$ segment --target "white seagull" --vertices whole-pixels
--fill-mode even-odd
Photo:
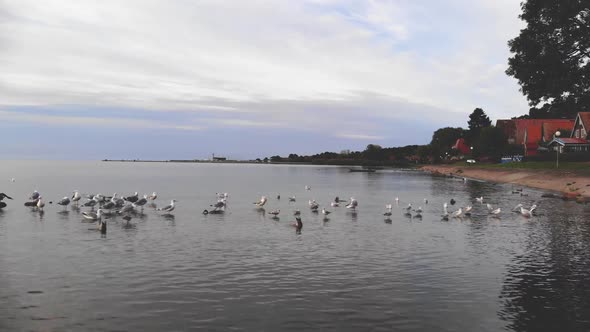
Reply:
[[[267,201],[267,197],[266,196],[262,196],[258,202],[254,202],[253,204],[254,204],[258,207],[263,207]]]
[[[355,208],[359,205],[358,204],[357,200],[353,197],[352,198],[351,196],[350,201],[346,206],[346,208],[351,209],[357,209]]]
[[[157,208],[157,211],[161,211],[165,213],[167,213],[172,212],[175,208],[175,202],[178,202],[174,199],[172,199],[170,205],[166,206],[162,208]]]

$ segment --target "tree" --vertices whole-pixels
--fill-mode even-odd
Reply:
[[[379,145],[373,144],[369,144],[363,152],[364,157],[369,160],[386,160],[385,155],[381,146]]]
[[[468,124],[469,130],[466,135],[467,140],[470,144],[477,139],[482,128],[485,128],[491,126],[491,121],[489,118],[481,108],[475,108],[473,112],[469,115],[469,119]]]
[[[449,150],[456,142],[459,138],[463,137],[464,132],[463,128],[457,127],[458,128],[448,127],[444,127],[446,128],[441,128],[437,130],[433,134],[432,139],[430,144],[434,147],[440,150]]]
[[[508,146],[507,139],[502,129],[495,127],[491,126],[482,129],[479,135],[475,141],[473,152],[474,156],[477,157],[485,156],[497,160],[501,158],[502,154],[506,153]]]
[[[522,13],[519,17],[528,24],[521,30],[520,35],[508,42],[512,56],[508,61],[509,66],[506,73],[517,79],[521,87],[521,91],[527,98],[532,109],[529,114],[533,117],[565,117],[572,118],[578,111],[590,111],[590,2],[586,0],[569,0],[565,1],[545,0],[528,0],[521,3]]]
[[[491,126],[491,121],[489,118],[481,108],[476,108],[469,116],[468,127],[471,132],[479,132],[480,129],[483,128]]]

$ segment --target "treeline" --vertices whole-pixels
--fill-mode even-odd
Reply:
[[[264,162],[279,162],[302,163],[341,165],[381,166],[393,166],[404,167],[417,162],[417,152],[420,147],[419,145],[412,145],[401,147],[396,147],[384,148],[379,145],[373,144],[369,144],[364,151],[353,151],[345,150],[338,153],[334,152],[324,152],[312,155],[307,155],[289,154],[286,158],[276,155],[269,158],[261,159],[257,159],[257,161]]]
[[[308,156],[293,154],[283,157],[277,155],[267,158],[256,160],[260,162],[279,162],[345,165],[380,166],[393,166],[404,167],[419,163],[437,163],[451,161],[466,157],[493,161],[499,160],[502,155],[518,153],[523,148],[518,146],[509,146],[502,130],[491,125],[491,121],[481,108],[477,108],[469,115],[468,129],[449,127],[439,129],[434,132],[430,143],[426,145],[410,145],[402,147],[394,147],[384,148],[376,144],[370,144],[362,151],[325,152]],[[463,149],[453,149],[460,138]]]

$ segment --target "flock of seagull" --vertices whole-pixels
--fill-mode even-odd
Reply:
[[[164,216],[172,217],[171,212],[175,210],[177,200],[172,199],[169,205],[162,207],[157,207],[154,201],[159,197],[156,192],[140,197],[137,192],[129,196],[122,197],[115,193],[111,196],[107,196],[100,194],[90,194],[82,195],[76,189],[71,197],[65,196],[55,203],[62,206],[65,212],[69,205],[90,209],[81,213],[82,217],[86,220],[97,223],[97,228],[104,234],[107,228],[106,219],[110,217],[121,216],[129,224],[133,214],[143,213],[144,207],[149,206]],[[456,204],[456,200],[452,199],[443,204],[442,220],[448,221],[450,217],[460,219],[471,216],[474,206],[470,204],[449,212],[449,202],[451,206]],[[225,213],[229,193],[216,193],[217,201],[210,205],[211,209],[203,209],[203,215]],[[42,213],[45,206],[45,201],[39,192],[35,190],[24,204]],[[329,206],[336,208],[343,204],[346,209],[356,210],[359,202],[352,196],[348,201],[335,197]],[[324,221],[328,220],[328,215],[332,213],[325,206],[320,209],[320,205],[314,198],[307,202],[311,213],[321,213],[324,217]],[[411,202],[405,207],[401,209],[405,217],[422,219],[422,206],[414,208]],[[476,197],[474,203],[484,206],[491,217],[500,218],[502,208],[495,208],[489,203],[484,204],[484,197]],[[511,211],[516,212],[527,218],[532,216],[538,205],[534,204],[529,208],[525,208],[522,204],[518,204]],[[394,203],[386,204],[384,213],[385,221],[390,223],[394,204],[398,208],[400,204],[399,198],[395,197]],[[292,212],[296,220],[292,225],[300,232],[303,225],[301,219],[301,211],[297,209]],[[259,200],[253,203],[255,207],[264,213],[264,208],[268,201],[267,196],[262,196]],[[8,205],[2,200],[12,198],[4,193],[0,193],[0,210]],[[281,209],[273,209],[268,213],[278,220]],[[290,196],[287,201],[296,202],[296,196]],[[305,186],[305,190],[311,190],[310,186]],[[424,204],[428,204],[428,199],[424,198]],[[278,194],[276,200],[281,200]],[[50,200],[48,204],[54,204]]]
[[[63,212],[65,212],[70,204],[78,210],[80,207],[89,208],[89,211],[83,211],[81,214],[84,219],[92,222],[96,222],[98,230],[105,234],[107,230],[106,218],[121,215],[128,225],[133,215],[143,212],[145,206],[149,206],[163,215],[170,217],[175,208],[176,199],[172,199],[169,205],[162,207],[157,207],[154,201],[158,198],[156,191],[149,195],[139,196],[138,192],[126,197],[120,197],[116,192],[111,196],[107,196],[100,194],[88,194],[84,196],[76,189],[71,197],[65,196],[55,203],[63,207]],[[39,192],[36,189],[28,198],[24,205],[38,211],[42,214],[46,205],[45,201]],[[14,199],[4,193],[0,193],[0,210],[8,205],[4,202],[2,202],[5,198]],[[48,204],[54,204],[50,200]],[[82,201],[83,197],[87,200]]]

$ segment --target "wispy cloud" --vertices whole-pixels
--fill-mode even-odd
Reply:
[[[336,137],[351,139],[358,140],[366,140],[375,141],[382,140],[385,138],[381,136],[368,135],[362,134],[337,134]]]
[[[188,131],[196,131],[204,129],[197,125],[168,124],[156,121],[140,119],[126,118],[91,117],[73,116],[63,116],[47,114],[35,114],[18,112],[0,111],[0,119],[4,124],[13,122],[20,123],[32,123],[49,126],[74,126],[120,128],[129,129],[168,129]]]

